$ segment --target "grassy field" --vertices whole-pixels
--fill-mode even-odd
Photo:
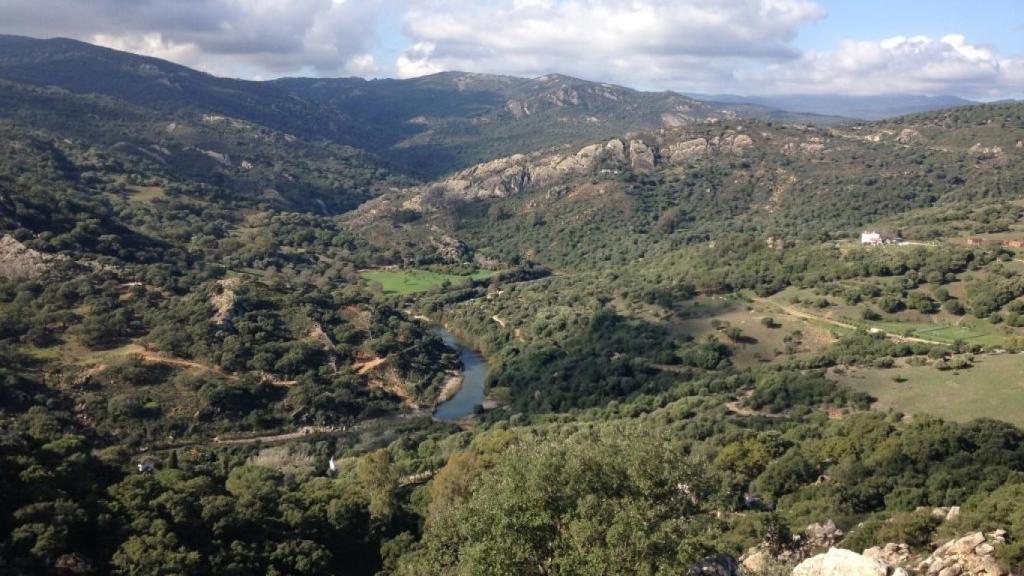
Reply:
[[[839,297],[829,297],[830,306],[826,308],[817,308],[806,303],[820,297],[811,290],[790,288],[769,298],[780,305],[790,305],[802,311],[822,318],[856,326],[865,330],[876,329],[889,333],[915,337],[942,343],[951,344],[958,340],[991,348],[1005,346],[1009,335],[1018,335],[1019,331],[993,324],[986,319],[980,319],[969,316],[954,316],[942,311],[934,314],[922,314],[916,311],[908,310],[893,314],[882,314],[882,319],[874,321],[863,320],[861,313],[866,304],[845,305]],[[789,304],[794,296],[801,297],[803,304]],[[877,307],[869,306],[877,311]]]
[[[129,199],[134,202],[147,203],[155,199],[166,197],[166,192],[164,188],[159,186],[127,186],[130,191]]]
[[[418,269],[409,269],[405,270],[372,270],[362,272],[362,276],[368,283],[380,283],[385,293],[403,295],[421,292],[441,287],[446,281],[455,286],[473,280],[484,279],[494,275],[494,271],[484,270],[468,275],[458,275]]]
[[[700,339],[712,334],[732,347],[734,364],[741,368],[758,365],[765,361],[790,358],[809,358],[821,352],[834,342],[829,324],[789,316],[773,308],[737,300],[717,300],[699,298],[694,301],[691,312],[694,317],[670,322],[670,329],[679,334],[684,334]],[[739,342],[732,342],[711,325],[716,320],[738,328],[742,331],[744,338]],[[799,344],[795,344],[795,354],[783,354],[787,347],[785,340],[787,335],[792,335],[795,330],[800,332]],[[776,325],[771,328],[764,325],[761,320],[766,317],[774,318]]]
[[[974,367],[956,372],[939,370],[931,366],[901,366],[891,369],[855,368],[832,376],[853,389],[869,393],[878,399],[875,408],[882,410],[892,409],[910,414],[927,413],[958,421],[965,421],[977,418],[992,418],[1024,426],[1024,353],[977,356]],[[893,380],[897,375],[908,380],[900,383]]]

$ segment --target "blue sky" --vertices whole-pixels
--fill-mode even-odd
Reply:
[[[758,94],[809,93],[870,94],[900,93],[951,94],[984,100],[1024,95],[1024,0],[559,0],[193,0],[177,2],[162,0],[0,0],[0,32],[42,37],[67,36],[115,48],[164,58],[223,76],[263,79],[291,75],[322,76],[408,77],[449,70],[530,76],[559,73],[647,89],[670,89],[687,92]]]
[[[796,44],[805,49],[830,50],[839,38],[880,39],[900,35],[925,35],[936,37],[957,33],[982,43],[990,44],[1003,53],[1024,53],[1024,3],[1020,0],[978,0],[973,2],[965,0],[818,0],[828,13],[828,17],[802,28]]]

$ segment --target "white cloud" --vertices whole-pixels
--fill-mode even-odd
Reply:
[[[346,64],[345,69],[346,73],[357,76],[367,77],[375,75],[379,73],[380,69],[376,62],[375,58],[372,54],[366,53],[352,57]]]
[[[448,69],[533,76],[556,72],[643,88],[701,92],[874,94],[890,92],[944,93],[991,98],[1024,96],[1024,55],[1003,55],[993,48],[959,34],[934,37],[909,34],[880,40],[846,39],[826,51],[800,51],[797,40],[801,30],[828,16],[818,0],[176,0],[0,0],[0,33],[26,34],[40,37],[67,36],[166,59],[223,76],[266,78],[288,75],[418,76]],[[392,19],[401,24],[405,39],[391,31]]]
[[[750,69],[742,71],[736,79],[740,85],[761,85],[764,90],[779,93],[829,93],[860,94],[907,93],[940,94],[950,93],[985,98],[994,98],[1021,94],[1024,87],[1020,61],[1002,58],[991,48],[969,42],[963,35],[951,34],[938,39],[925,36],[898,36],[877,41],[844,41],[832,52],[809,52],[796,62],[777,63],[760,70]]]
[[[404,51],[397,59],[395,64],[396,74],[399,78],[409,78],[433,74],[444,70],[441,63],[432,61],[432,57],[436,47],[432,42],[418,42]],[[539,1],[537,0],[522,0],[526,1]]]
[[[986,98],[1024,95],[1024,59],[1011,59],[958,33],[939,38],[917,35],[898,36],[877,41],[843,40],[833,50],[799,52],[793,43],[802,27],[827,16],[823,7],[811,0],[468,0],[410,0],[404,14],[405,32],[412,44],[395,60],[395,73],[404,78],[448,69],[534,76],[554,72],[648,88],[701,92],[878,94],[898,92],[947,93]]]
[[[636,84],[674,83],[690,74],[710,78],[722,77],[734,60],[774,61],[797,58],[800,54],[790,45],[802,25],[825,17],[825,9],[811,0],[609,0],[410,0],[404,16],[406,34],[414,43],[395,63],[399,75],[406,76],[422,71],[459,70],[537,75],[549,72],[561,72],[590,78]]]
[[[363,56],[371,51],[375,38],[376,20],[387,0],[179,0],[172,2],[161,0],[32,0],[0,3],[0,32],[46,37],[67,36],[174,61],[213,73],[234,76],[259,77],[302,72],[321,75],[337,75],[349,70],[377,71]]]
[[[117,50],[149,55],[158,58],[176,62],[188,61],[197,58],[200,52],[197,46],[191,43],[181,44],[166,41],[161,33],[157,32],[150,33],[117,35],[105,34],[95,34],[88,40],[92,43]]]

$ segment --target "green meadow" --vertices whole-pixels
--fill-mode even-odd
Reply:
[[[371,270],[362,272],[362,277],[369,283],[379,283],[385,293],[400,295],[412,294],[442,287],[446,282],[454,286],[474,280],[484,279],[493,275],[495,271],[485,270],[465,275],[452,274],[420,269],[407,269],[403,270]]]

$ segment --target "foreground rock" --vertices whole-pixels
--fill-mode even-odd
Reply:
[[[827,553],[814,556],[800,563],[792,572],[793,576],[905,576],[906,572],[899,568],[892,567],[884,562],[845,549],[831,548]]]
[[[981,532],[976,532],[948,542],[942,545],[918,565],[917,571],[928,576],[1002,576],[1010,574],[1000,566],[994,555],[996,546],[1006,542],[1006,532],[1001,529],[987,535]]]
[[[741,559],[742,564],[747,573],[759,574],[767,572],[778,566],[792,566],[806,559],[817,551],[834,547],[843,538],[844,533],[831,519],[823,523],[813,523],[807,526],[802,534],[794,535],[793,540],[779,550],[772,551],[765,543],[747,550]]]

